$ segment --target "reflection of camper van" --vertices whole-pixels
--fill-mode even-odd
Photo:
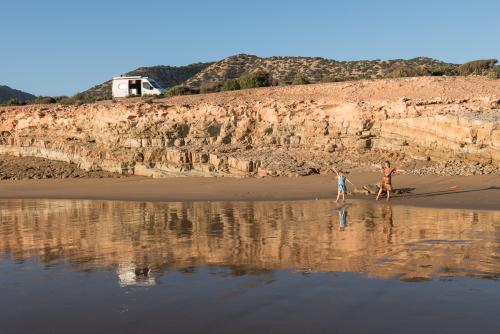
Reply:
[[[114,98],[119,97],[137,96],[152,95],[159,95],[164,93],[166,90],[159,86],[160,85],[150,78],[146,77],[136,76],[122,76],[118,77],[114,77],[112,85],[112,94]]]

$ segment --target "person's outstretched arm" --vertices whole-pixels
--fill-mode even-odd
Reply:
[[[350,180],[346,178],[346,181],[352,185],[353,187],[354,185]]]
[[[333,170],[338,177],[339,174],[335,167],[332,167]]]

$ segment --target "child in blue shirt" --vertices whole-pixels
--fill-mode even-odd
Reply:
[[[347,193],[347,189],[346,182],[348,182],[352,185],[354,186],[354,184],[345,176],[345,172],[341,170],[337,171],[333,166],[333,171],[336,173],[338,182],[338,191],[336,201],[337,203],[341,194],[343,203],[345,200],[345,194]]]

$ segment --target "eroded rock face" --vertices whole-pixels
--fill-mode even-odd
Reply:
[[[423,78],[368,81],[248,90],[244,91],[163,99],[153,103],[141,100],[110,101],[80,106],[38,105],[19,107],[5,107],[0,109],[0,154],[42,157],[76,163],[85,170],[97,170],[158,177],[189,175],[207,176],[284,175],[303,175],[328,171],[332,164],[340,164],[348,168],[371,165],[388,158],[404,165],[420,160],[428,163],[454,161],[460,174],[461,166],[477,166],[477,171],[496,172],[500,166],[500,81],[477,77],[459,78]]]

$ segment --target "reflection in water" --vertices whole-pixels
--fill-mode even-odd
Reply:
[[[290,269],[299,271],[354,272],[373,277],[394,278],[405,280],[418,280],[447,276],[468,276],[482,278],[498,278],[500,270],[500,212],[411,208],[400,206],[372,206],[366,203],[338,207],[332,201],[146,203],[95,201],[19,200],[15,201],[0,201],[0,257],[21,261],[34,256],[47,266],[64,262],[72,263],[77,270],[108,268],[116,271],[121,285],[154,285],[156,277],[167,269],[188,271],[199,266],[228,266],[236,274],[265,271],[275,269]]]
[[[347,217],[348,213],[347,210],[348,206],[347,205],[343,205],[337,208],[339,216],[339,225],[341,229],[344,229],[347,225]]]
[[[155,285],[155,280],[150,268],[139,268],[135,267],[133,263],[120,263],[117,270],[120,286],[124,287],[129,285],[148,286]]]

